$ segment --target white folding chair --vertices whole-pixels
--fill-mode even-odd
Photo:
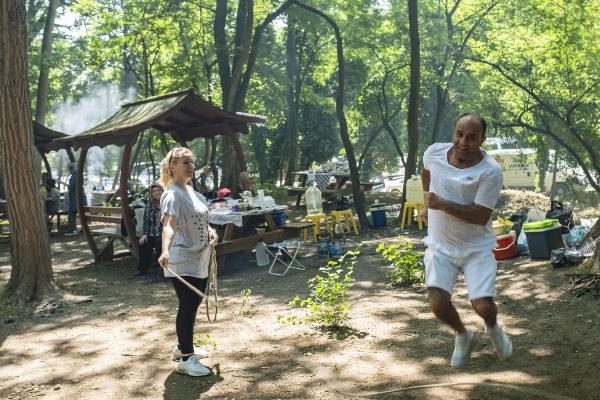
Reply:
[[[305,270],[305,266],[301,262],[296,259],[302,243],[298,240],[286,240],[286,241],[270,244],[266,246],[266,251],[274,258],[269,270],[269,274],[279,276],[284,276],[290,269]],[[276,263],[282,264],[287,268],[281,273],[275,272],[273,271]],[[290,252],[288,248],[292,248],[295,246],[295,251]],[[289,257],[289,262],[285,261],[282,257]],[[293,265],[297,263],[297,266]]]

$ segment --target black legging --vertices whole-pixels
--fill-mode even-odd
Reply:
[[[157,262],[158,257],[161,252],[161,247],[162,241],[160,236],[156,237],[151,236],[147,236],[147,239],[144,244],[140,245],[140,254],[138,266],[138,270],[141,272],[146,273],[150,265]]]
[[[179,300],[179,306],[176,321],[176,331],[181,352],[184,354],[189,354],[194,353],[193,340],[194,326],[197,310],[202,300],[203,299],[176,278],[172,278],[171,280]],[[208,279],[204,279],[187,276],[181,277],[201,291],[205,292]]]

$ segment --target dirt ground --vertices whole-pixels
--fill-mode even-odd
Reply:
[[[270,276],[265,268],[256,266],[251,253],[228,258],[219,278],[219,314],[217,322],[209,325],[203,312],[198,315],[196,331],[216,341],[216,349],[205,347],[211,353],[205,364],[221,372],[201,379],[177,374],[170,356],[175,340],[176,297],[170,283],[157,273],[136,278],[133,258],[94,264],[83,237],[51,237],[56,281],[65,294],[65,305],[49,316],[32,318],[32,309],[0,304],[0,399],[44,399],[338,399],[359,398],[372,394],[375,399],[600,399],[600,349],[598,342],[600,327],[600,298],[570,296],[565,274],[573,269],[552,270],[548,262],[533,261],[523,257],[499,263],[497,289],[500,318],[513,338],[515,353],[510,361],[497,362],[494,351],[482,333],[482,323],[470,308],[463,281],[459,282],[453,300],[467,324],[478,330],[479,338],[469,366],[458,370],[448,366],[454,340],[449,330],[440,325],[429,311],[423,289],[397,289],[385,284],[386,265],[375,251],[377,244],[409,239],[418,245],[422,235],[412,227],[410,231],[388,228],[366,233],[359,239],[365,243],[354,273],[356,281],[350,295],[352,307],[349,329],[334,333],[323,332],[310,325],[281,325],[276,317],[299,314],[287,304],[296,295],[307,295],[307,281],[316,274],[322,262],[309,247],[305,271],[291,270],[285,277]],[[0,244],[0,287],[9,278],[10,266],[8,244]],[[242,289],[251,289],[252,316],[239,315]],[[400,392],[373,394],[420,385],[434,385]]]

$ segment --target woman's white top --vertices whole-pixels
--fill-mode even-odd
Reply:
[[[161,196],[161,219],[164,224],[164,219],[167,214],[176,218],[177,226],[169,251],[169,268],[179,275],[203,278],[208,277],[208,268],[210,261],[208,210],[206,200],[203,195],[197,192],[191,187],[186,184],[186,190],[175,184],[171,184]],[[165,277],[175,277],[165,268],[164,273]]]

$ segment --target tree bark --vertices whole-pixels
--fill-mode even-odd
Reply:
[[[34,176],[34,146],[32,132],[32,124],[27,74],[27,40],[24,2],[17,0],[5,0],[0,3],[0,158],[4,174],[8,212],[11,223],[10,247],[11,251],[11,273],[7,288],[9,294],[21,302],[37,299],[56,294],[57,289],[54,284],[48,235],[39,190],[39,185]],[[18,154],[18,163],[14,160]]]
[[[297,54],[297,38],[296,19],[292,12],[288,12],[288,22],[286,42],[286,84],[287,94],[286,98],[288,107],[287,116],[288,156],[288,161],[285,181],[285,185],[292,186],[294,177],[291,173],[297,170],[298,123],[298,113],[295,90],[296,90],[296,82],[299,78]]]
[[[354,203],[361,227],[366,228],[371,226],[366,214],[364,196],[360,189],[360,178],[355,156],[351,141],[349,136],[347,123],[344,111],[344,92],[345,68],[342,37],[338,26],[334,20],[329,16],[316,8],[306,5],[296,0],[293,0],[294,3],[312,13],[317,15],[325,20],[332,28],[335,34],[336,40],[338,75],[338,82],[336,96],[336,112],[338,120],[340,135],[346,153],[346,157],[349,165],[353,193]]]
[[[49,2],[42,42],[42,46],[40,60],[40,69],[38,83],[36,105],[36,116],[35,120],[44,126],[48,107],[49,80],[50,62],[51,60],[53,36],[52,34],[59,0],[50,0]]]
[[[416,162],[417,158],[419,134],[418,129],[420,77],[420,42],[418,24],[418,15],[417,0],[408,0],[409,28],[411,58],[410,63],[410,82],[409,97],[407,117],[408,144],[408,148],[403,189],[403,201],[405,197],[407,181],[416,173]]]

